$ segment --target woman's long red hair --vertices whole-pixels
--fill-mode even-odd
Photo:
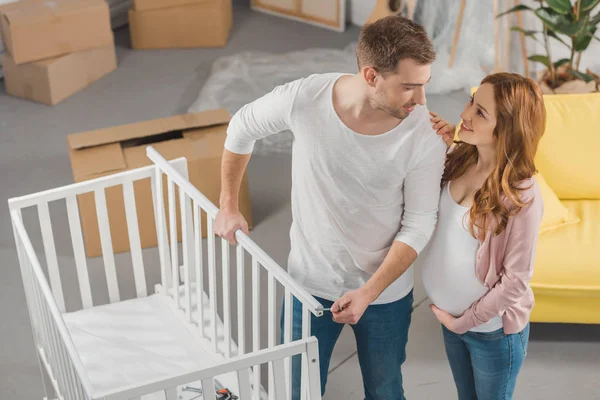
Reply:
[[[490,75],[483,79],[482,84],[489,84],[493,86],[497,120],[494,135],[497,139],[497,160],[495,169],[474,194],[474,201],[470,210],[469,229],[473,236],[483,241],[487,230],[493,230],[496,235],[502,233],[506,227],[509,217],[516,214],[526,205],[520,198],[520,191],[528,188],[518,184],[524,180],[530,178],[537,172],[534,161],[539,141],[544,133],[546,121],[546,112],[541,91],[535,81],[517,74],[507,73],[498,73]],[[459,141],[447,158],[442,183],[454,180],[463,175],[469,168],[477,163],[478,153],[476,146]],[[514,205],[509,212],[509,203]]]

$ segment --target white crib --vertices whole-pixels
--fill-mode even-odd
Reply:
[[[168,162],[150,146],[146,152],[154,165],[8,200],[17,250],[46,399],[84,400],[93,399],[118,400],[124,399],[157,400],[215,399],[216,390],[227,388],[241,400],[290,399],[291,357],[302,356],[302,399],[321,399],[317,340],[310,336],[310,315],[323,316],[323,307],[254,242],[239,230],[236,235],[235,264],[230,261],[230,244],[212,234],[212,227],[218,208],[189,182],[186,159],[182,158]],[[141,249],[133,183],[143,180],[151,181],[158,249]],[[122,187],[131,251],[126,255],[113,253],[105,190],[115,186]],[[77,197],[86,193],[94,193],[103,258],[89,259],[85,254]],[[292,295],[303,304],[302,340],[291,341],[291,313]],[[278,339],[278,293],[285,298],[284,344]],[[56,243],[66,241],[67,231],[71,240],[65,247],[73,251],[71,258],[58,253]],[[135,286],[129,299],[122,299],[123,288],[127,286],[127,272]],[[152,265],[156,266],[154,292],[148,294],[147,284]],[[261,343],[261,322],[266,317],[268,344]],[[56,235],[56,220],[65,220],[65,233]],[[267,275],[266,316],[261,285]],[[58,202],[67,212],[50,217]],[[106,288],[105,305],[96,293],[99,287]],[[247,284],[251,286],[252,305],[245,302]],[[206,226],[207,240],[201,238],[202,226]],[[24,218],[25,212],[36,213],[36,218]],[[178,223],[181,231],[181,245],[177,239]],[[231,325],[237,321],[237,335]],[[169,195],[164,199],[164,184]],[[69,271],[67,259],[74,265]],[[74,290],[66,290],[69,281]]]

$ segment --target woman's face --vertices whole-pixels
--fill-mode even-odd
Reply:
[[[477,146],[495,146],[497,140],[493,133],[496,126],[496,114],[493,87],[490,83],[485,83],[480,86],[466,106],[461,116],[463,121],[458,134],[460,140],[466,143]]]

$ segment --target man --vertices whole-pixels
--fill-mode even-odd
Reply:
[[[350,324],[355,334],[366,399],[373,400],[405,399],[401,373],[412,310],[413,273],[409,267],[428,241],[435,227],[446,146],[431,127],[424,89],[430,78],[430,67],[435,57],[433,46],[422,26],[400,16],[390,16],[362,28],[357,47],[358,74],[317,74],[282,85],[239,110],[231,119],[223,156],[220,210],[215,223],[215,233],[234,243],[237,228],[247,233],[247,224],[238,209],[239,186],[256,140],[289,129],[294,133],[292,176],[292,205],[291,250],[288,262],[288,272],[327,308],[331,307],[331,317],[312,318],[311,334],[318,338],[322,389],[324,394],[331,353],[345,323]],[[301,305],[294,299],[293,312],[293,339],[299,339],[301,332]],[[300,368],[296,362],[293,368],[293,399],[300,399]]]

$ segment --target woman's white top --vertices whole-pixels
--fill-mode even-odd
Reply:
[[[476,263],[476,254],[479,248],[479,241],[469,233],[468,228],[469,208],[458,204],[451,196],[449,183],[445,183],[440,195],[438,222],[432,237],[424,250],[419,256],[419,262],[422,266],[422,277],[426,291],[431,302],[441,309],[457,317],[462,315],[471,305],[487,293],[487,288],[480,282],[475,273]],[[497,330],[503,327],[501,315],[470,330],[476,332],[489,332]]]

